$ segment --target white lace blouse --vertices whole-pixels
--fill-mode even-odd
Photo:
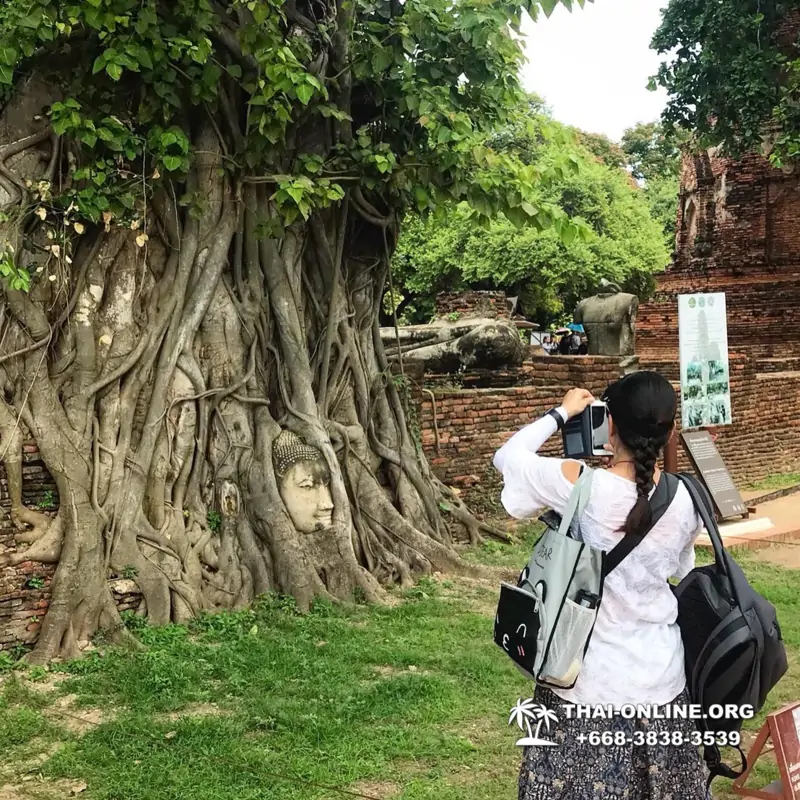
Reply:
[[[606,578],[603,598],[582,670],[573,690],[555,690],[565,702],[620,707],[627,704],[663,705],[673,701],[685,688],[684,652],[677,620],[677,605],[667,581],[671,577],[683,578],[694,566],[694,542],[702,527],[687,490],[681,484],[670,507],[637,548]],[[515,434],[495,455],[494,465],[503,475],[502,503],[509,514],[516,519],[531,519],[547,507],[563,514],[573,486],[562,473],[563,460],[536,455],[538,450],[557,429],[554,418],[546,416]],[[597,470],[593,478],[590,498],[580,522],[581,537],[590,546],[609,551],[622,539],[622,526],[637,497],[636,483],[605,470]]]

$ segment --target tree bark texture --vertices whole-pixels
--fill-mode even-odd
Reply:
[[[166,182],[142,204],[142,225],[135,230],[100,224],[66,238],[59,249],[53,248],[46,221],[18,210],[35,206],[38,182],[67,183],[74,166],[72,144],[53,135],[41,110],[54,100],[49,87],[32,79],[17,90],[0,117],[0,235],[34,277],[29,293],[6,288],[0,306],[0,440],[21,547],[4,560],[57,563],[51,603],[32,660],[77,656],[98,629],[126,635],[106,582],[111,575],[133,576],[143,596],[139,612],[155,624],[186,620],[199,612],[243,607],[263,592],[291,594],[303,610],[316,598],[380,601],[387,583],[409,584],[414,574],[437,570],[471,573],[453,545],[456,527],[478,542],[481,528],[453,494],[435,479],[408,429],[401,382],[390,368],[380,337],[379,313],[396,226],[390,217],[378,218],[356,189],[339,204],[293,224],[280,239],[259,238],[258,225],[274,216],[268,186],[224,170],[227,130],[237,130],[237,120],[198,115],[192,125],[195,159],[185,187]],[[287,429],[320,454],[333,507],[331,525],[309,532],[298,531],[284,503],[273,444]],[[59,509],[53,520],[21,504],[22,429],[29,431],[58,487]],[[188,208],[175,200],[185,194],[199,199]]]

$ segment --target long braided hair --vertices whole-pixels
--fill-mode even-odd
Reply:
[[[649,496],[654,486],[654,474],[657,461],[672,433],[677,407],[677,397],[672,385],[661,375],[654,372],[642,371],[630,374],[607,388],[604,399],[620,440],[632,455],[635,471],[637,491],[637,499],[627,518],[623,529],[628,536],[644,533],[651,521],[651,509]]]

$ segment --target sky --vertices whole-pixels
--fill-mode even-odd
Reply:
[[[649,46],[652,36],[660,22],[660,10],[669,0],[594,0],[581,9],[576,4],[572,13],[559,5],[548,20],[543,14],[536,23],[528,20],[525,26],[527,63],[523,68],[522,79],[525,89],[543,96],[557,120],[592,133],[601,133],[618,142],[625,129],[638,123],[657,120],[665,104],[665,95],[662,90],[654,93],[647,90],[648,79],[658,70],[660,58]]]

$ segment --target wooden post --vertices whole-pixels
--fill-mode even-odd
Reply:
[[[674,430],[666,445],[664,453],[664,471],[670,473],[676,473],[678,470],[678,448],[677,435]]]

